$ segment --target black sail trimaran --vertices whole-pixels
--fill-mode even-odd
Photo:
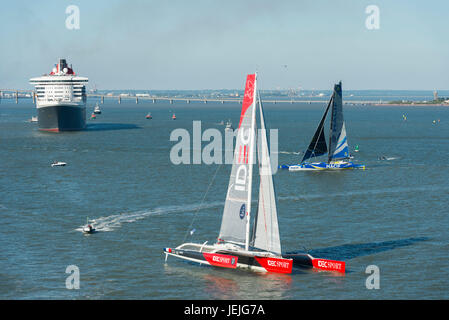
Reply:
[[[351,157],[349,150],[346,133],[345,124],[343,117],[342,86],[340,82],[334,86],[334,90],[320,122],[308,147],[304,154],[303,158],[299,164],[291,165],[282,165],[279,167],[290,171],[313,170],[331,170],[352,169],[356,168],[361,169],[365,169],[364,165],[354,163],[350,161]],[[324,126],[326,118],[331,108],[330,132],[329,143],[329,149],[328,151],[324,130]],[[307,162],[310,158],[319,157],[328,153],[328,162]]]

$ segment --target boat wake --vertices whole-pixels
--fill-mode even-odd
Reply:
[[[399,157],[393,157],[382,156],[378,157],[378,160],[385,161],[390,161],[399,159]]]
[[[150,216],[169,214],[180,213],[193,212],[199,209],[208,209],[216,207],[223,207],[223,202],[212,202],[199,205],[200,204],[183,205],[169,206],[156,208],[147,210],[143,210],[132,212],[127,212],[101,217],[94,219],[89,219],[90,222],[96,230],[96,232],[108,232],[113,231],[121,227],[125,223],[132,223]],[[83,232],[83,226],[79,226],[75,231]]]

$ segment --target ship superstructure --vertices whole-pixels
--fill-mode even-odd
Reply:
[[[40,130],[55,132],[81,130],[85,128],[86,124],[86,85],[89,78],[77,76],[73,70],[73,68],[68,66],[65,59],[59,59],[59,62],[54,67],[50,74],[39,77],[31,78],[29,82],[35,86],[36,104],[38,115],[38,125]]]

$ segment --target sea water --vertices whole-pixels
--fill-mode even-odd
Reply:
[[[241,106],[236,103],[161,102],[122,100],[122,104],[106,99],[96,120],[88,120],[88,130],[55,134],[37,131],[37,123],[26,122],[37,113],[31,101],[23,100],[16,105],[13,100],[2,100],[0,106],[0,295],[3,299],[449,299],[449,282],[446,272],[449,266],[448,204],[449,196],[449,107],[379,107],[368,105],[344,105],[344,112],[348,141],[356,163],[366,164],[366,170],[311,172],[278,171],[274,177],[276,188],[282,250],[288,252],[309,252],[312,256],[346,261],[346,275],[297,269],[291,275],[263,274],[200,266],[170,257],[166,262],[162,249],[189,241],[214,243],[218,235],[231,166],[227,164],[172,164],[169,151],[177,143],[169,140],[171,132],[179,127],[192,132],[193,120],[201,121],[202,129],[215,128],[224,132],[224,124],[230,118],[235,128],[239,121]],[[278,129],[278,164],[298,163],[321,118],[326,102],[309,104],[295,103],[264,104],[267,129]],[[79,289],[67,287],[67,279],[72,276],[70,265],[79,271]],[[373,265],[379,269],[377,290],[367,286]],[[97,229],[97,233],[85,236],[81,229],[88,217]],[[66,167],[50,167],[53,161],[67,161]],[[90,99],[87,106],[88,116],[97,101]],[[154,119],[144,119],[150,111]],[[359,146],[359,152],[353,152],[355,144]],[[174,112],[178,120],[170,119]]]

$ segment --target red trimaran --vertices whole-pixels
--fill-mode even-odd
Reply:
[[[224,209],[219,237],[215,244],[199,243],[190,242],[182,244],[175,248],[164,248],[167,260],[168,255],[203,264],[219,267],[248,269],[254,271],[281,273],[292,273],[293,263],[303,266],[307,266],[325,270],[344,272],[345,266],[344,262],[321,259],[316,259],[306,253],[300,254],[282,255],[277,215],[276,200],[262,106],[257,97],[256,74],[249,74],[247,78],[240,120],[237,134],[232,169]],[[255,149],[256,145],[259,162],[259,171],[260,179],[258,209],[253,220],[252,232],[250,231],[251,215],[252,175]],[[256,140],[256,113],[258,108],[260,114],[260,133]]]

